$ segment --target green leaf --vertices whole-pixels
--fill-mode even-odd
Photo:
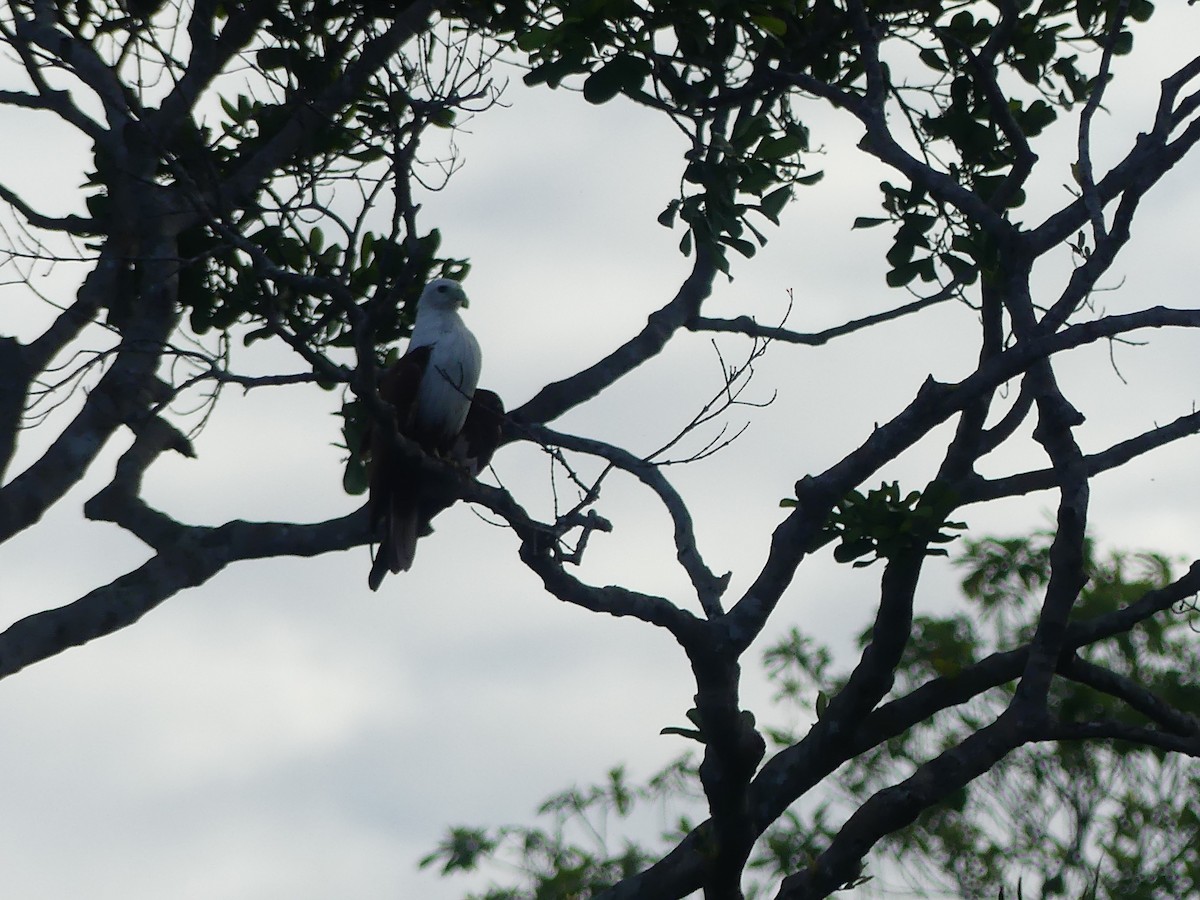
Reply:
[[[515,43],[518,48],[526,52],[537,50],[545,46],[554,38],[556,33],[553,29],[534,28],[517,35]]]
[[[1033,102],[1029,107],[1024,110],[1019,119],[1023,132],[1028,136],[1032,137],[1037,135],[1056,120],[1057,114],[1053,108],[1043,100],[1038,100]]]
[[[868,538],[861,538],[856,540],[843,542],[833,549],[834,560],[840,563],[850,562],[872,551],[874,543]]]
[[[861,229],[872,228],[890,221],[888,218],[870,217],[860,217],[855,218],[851,229]]]
[[[1100,0],[1077,0],[1076,7],[1076,16],[1079,23],[1082,28],[1086,29],[1090,28],[1100,11]]]
[[[263,327],[247,332],[243,338],[243,345],[247,347],[256,342],[267,338],[275,334],[269,327]]]
[[[900,267],[912,260],[916,247],[916,242],[912,240],[902,240],[899,233],[895,242],[886,255],[886,260],[894,267]]]
[[[946,72],[948,67],[946,63],[933,48],[925,48],[919,52],[919,58],[929,67],[937,71]]]
[[[358,162],[367,163],[382,159],[386,155],[385,151],[382,147],[374,146],[358,151],[351,152],[347,154],[348,158],[352,159]]]
[[[886,278],[886,283],[891,287],[902,287],[910,283],[919,273],[919,267],[918,263],[908,262],[894,268],[887,273]]]
[[[793,190],[788,186],[784,186],[773,191],[763,198],[758,208],[771,221],[778,225],[779,216],[783,209],[791,198]]]
[[[778,137],[768,137],[760,141],[754,153],[757,157],[768,160],[780,160],[796,155],[806,147],[806,141],[798,135],[786,134]]]
[[[974,24],[974,16],[969,12],[965,11],[961,11],[952,18],[950,24],[950,29],[957,32],[969,32]]]
[[[764,14],[751,16],[751,19],[754,24],[776,37],[783,37],[787,32],[787,25],[785,21],[776,17]]]
[[[565,77],[586,70],[581,68],[579,63],[573,60],[557,59],[539,65],[523,76],[524,83],[531,86],[544,83],[553,88],[558,86]]]
[[[194,308],[189,317],[189,325],[192,331],[198,336],[202,336],[211,330],[211,309]]]
[[[256,57],[259,68],[265,71],[287,69],[291,66],[293,54],[290,50],[280,47],[267,47],[258,51]],[[240,121],[239,118],[233,121]]]
[[[676,735],[685,737],[696,741],[703,744],[705,741],[700,731],[673,726],[663,728],[660,732],[661,735]]]
[[[448,836],[440,843],[436,851],[421,859],[419,863],[419,868],[425,868],[437,861],[442,861],[442,875],[457,871],[470,871],[476,868],[482,859],[493,853],[498,845],[498,841],[490,837],[485,829],[474,829],[459,827],[450,829]]]
[[[744,112],[738,116],[730,137],[730,143],[735,149],[744,150],[763,137],[771,127],[769,117],[763,114],[751,115]]]
[[[657,218],[657,222],[666,227],[671,228],[675,223],[680,205],[680,201],[674,198]]]
[[[606,102],[622,92],[632,94],[640,89],[650,71],[649,62],[630,54],[619,54],[588,77],[583,86],[584,97],[589,103],[598,104]]]
[[[951,253],[943,253],[939,258],[951,271],[955,278],[966,284],[972,284],[978,279],[978,268],[970,261]]]
[[[755,255],[757,248],[752,242],[742,239],[725,236],[721,238],[722,242],[734,248],[740,254],[744,257],[750,258]]]

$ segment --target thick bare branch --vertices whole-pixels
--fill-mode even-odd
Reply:
[[[1157,308],[1076,325],[1052,334],[1031,336],[990,359],[960,383],[951,386],[928,380],[908,406],[888,422],[877,426],[854,451],[820,475],[804,477],[796,486],[798,505],[773,533],[769,556],[758,576],[724,621],[731,640],[748,646],[766,622],[804,555],[820,543],[820,533],[830,509],[839,498],[919,440],[929,430],[1028,369],[1035,361],[1047,359],[1053,354],[1143,327],[1200,327],[1200,311]]]
[[[39,212],[23,200],[20,196],[3,184],[0,184],[0,199],[17,211],[30,224],[38,228],[81,236],[91,234],[93,226],[89,219],[74,215],[59,217],[49,216]]]
[[[584,438],[555,431],[545,426],[532,424],[521,426],[530,439],[544,445],[551,445],[592,455],[606,460],[619,469],[634,476],[657,495],[672,519],[677,558],[689,577],[705,615],[711,619],[722,615],[720,599],[730,576],[717,577],[706,564],[698,549],[691,516],[682,498],[666,478],[659,467],[621,448],[594,439]]]
[[[1185,737],[1200,737],[1200,717],[1188,711],[1177,708],[1135,680],[1074,655],[1059,667],[1059,671],[1068,678],[1117,698],[1167,731]]]
[[[1089,222],[1091,215],[1089,206],[1102,208],[1128,189],[1143,194],[1155,184],[1189,152],[1200,138],[1200,121],[1194,121],[1172,141],[1171,134],[1181,122],[1176,114],[1175,101],[1183,85],[1200,76],[1200,57],[1196,57],[1162,82],[1160,102],[1153,127],[1150,132],[1140,134],[1127,155],[1096,183],[1094,191],[1047,218],[1041,225],[1023,234],[1021,238],[1035,254],[1040,255],[1066,241]]]
[[[30,665],[130,625],[181,590],[203,584],[233,561],[281,556],[314,556],[363,544],[368,527],[364,509],[350,515],[316,524],[233,522],[214,528],[187,526],[175,542],[162,548],[142,566],[62,607],[33,614],[13,624],[0,635],[0,678],[7,677]]]
[[[1200,433],[1200,413],[1189,413],[1166,425],[1157,427],[1137,436],[1118,443],[1102,451],[1084,456],[1084,464],[1089,477],[1117,468],[1135,458],[1180,439]],[[978,479],[970,482],[961,490],[960,501],[963,505],[982,502],[1009,496],[1023,496],[1036,491],[1059,487],[1058,474],[1053,467],[994,479]]]
[[[15,33],[18,43],[39,47],[61,62],[99,99],[104,108],[109,128],[107,132],[92,136],[111,146],[121,128],[140,112],[133,94],[119,78],[113,68],[103,60],[92,45],[83,39],[71,35],[55,25],[47,4],[38,4],[38,9],[31,18],[16,17]],[[73,119],[71,124],[82,124]]]
[[[8,46],[13,47],[21,59],[27,75],[37,90],[36,94],[20,91],[0,91],[0,105],[8,105],[51,112],[92,139],[98,141],[103,139],[106,133],[103,125],[86,115],[76,104],[68,91],[52,89],[46,81],[43,70],[44,63],[35,57],[30,48],[5,26],[0,26],[0,35]]]
[[[600,361],[568,378],[548,385],[526,403],[511,413],[510,418],[516,427],[529,423],[549,422],[590,399],[647,360],[659,353],[673,335],[697,314],[703,301],[709,296],[716,269],[710,253],[698,248],[692,271],[672,300],[648,317],[646,326],[636,335]]]
[[[861,872],[861,860],[883,836],[911,824],[921,812],[959,790],[1031,738],[1031,734],[1012,716],[1003,716],[920,767],[908,778],[873,795],[845,823],[834,840],[809,869],[785,878],[777,895],[778,900],[816,900],[827,896]]]
[[[224,69],[252,40],[266,18],[267,7],[257,4],[223,7],[214,0],[199,0],[193,4],[187,30],[191,45],[191,54],[186,67],[170,94],[164,99],[158,110],[151,115],[152,129],[162,140],[177,128],[181,119],[193,110],[198,99]],[[224,25],[216,35],[212,31],[219,10],[226,16]]]
[[[1134,725],[1122,722],[1100,720],[1085,722],[1059,722],[1045,726],[1038,734],[1038,739],[1061,741],[1094,741],[1098,740],[1119,741],[1185,755],[1194,758],[1200,758],[1200,735],[1192,734],[1182,735]]]
[[[171,287],[161,282],[158,297],[146,294],[138,322],[131,326],[121,343],[110,366],[72,421],[40,458],[0,490],[0,541],[37,522],[46,510],[81,479],[88,466],[111,435],[123,424],[140,421],[148,404],[165,399],[165,386],[157,380],[156,372],[162,349],[177,321],[173,295],[163,296]],[[84,310],[108,304],[117,281],[118,263],[112,262],[95,268],[79,293],[79,303]],[[79,321],[64,314],[56,324],[68,333]]]

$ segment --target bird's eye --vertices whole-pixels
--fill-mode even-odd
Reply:
[[[436,289],[441,293],[445,293],[448,289],[446,285],[438,285],[440,286]]]

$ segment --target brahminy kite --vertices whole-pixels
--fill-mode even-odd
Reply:
[[[470,305],[460,283],[443,277],[427,284],[418,302],[417,315],[407,352],[383,374],[379,387],[380,398],[394,410],[398,431],[418,444],[428,454],[444,458],[474,476],[486,467],[499,442],[504,409],[499,397],[491,391],[476,390],[481,367],[481,353],[477,340],[460,318],[459,309]],[[369,577],[369,588],[376,590],[387,571],[400,572],[412,567],[418,537],[430,532],[429,521],[455,499],[444,480],[427,478],[391,453],[386,436],[371,428],[369,443],[369,508],[372,531],[381,537]]]

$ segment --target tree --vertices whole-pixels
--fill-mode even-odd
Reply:
[[[145,500],[142,479],[164,452],[193,453],[185,403],[211,408],[226,385],[265,390],[298,383],[344,391],[345,488],[362,490],[361,434],[368,420],[457,497],[491,511],[516,535],[521,561],[554,599],[666,629],[682,649],[696,684],[691,734],[705,746],[698,772],[709,817],[659,860],[614,884],[609,897],[737,897],[757,840],[839,767],[1006,683],[1012,695],[945,746],[917,747],[911,766],[877,784],[779,884],[778,897],[821,897],[856,879],[870,849],[950,802],[1012,755],[1060,741],[1121,741],[1194,757],[1200,748],[1197,720],[1138,671],[1123,672],[1087,649],[1105,640],[1143,635],[1200,586],[1200,566],[1109,611],[1085,608],[1090,483],[1200,429],[1195,411],[1095,450],[1078,437],[1082,420],[1061,374],[1068,350],[1200,323],[1196,310],[1134,303],[1111,313],[1093,302],[1125,245],[1141,203],[1200,138],[1199,56],[1163,80],[1152,114],[1111,163],[1101,163],[1092,139],[1120,58],[1155,20],[1150,2],[845,3],[692,5],[415,3],[385,11],[349,0],[141,5],[33,1],[8,4],[0,33],[25,86],[0,93],[8,110],[50,113],[86,143],[92,158],[82,208],[56,216],[10,181],[0,187],[11,217],[5,265],[26,286],[46,262],[81,261],[88,269],[72,300],[48,296],[49,318],[30,340],[0,339],[0,538],[35,528],[106,447],[127,443],[110,484],[83,505],[86,517],[116,524],[153,551],[146,563],[66,605],[15,621],[0,637],[0,676],[125,627],[168,598],[242,560],[329,553],[369,541],[362,510],[324,522],[187,525]],[[511,410],[505,438],[546,448],[579,501],[538,514],[529,500],[425,459],[397,435],[374,387],[389,346],[410,327],[412,299],[431,275],[466,276],[467,261],[439,256],[440,233],[424,229],[415,186],[454,165],[428,148],[437,130],[495,102],[492,67],[501,56],[527,66],[526,83],[577,86],[592,104],[622,97],[667,116],[686,138],[678,191],[659,220],[680,230],[691,273],[638,333]],[[750,347],[684,435],[745,401],[741,392],[766,344],[809,348],[950,304],[977,327],[977,366],[954,383],[933,380],[823,472],[799,472],[759,569],[736,597],[702,554],[689,508],[664,468],[676,440],[648,455],[548,425],[596,397],[689,332],[737,335]],[[860,215],[856,226],[892,228],[887,284],[915,296],[817,333],[709,315],[713,280],[756,252],[793,197],[818,179],[806,117],[818,101],[858,122],[862,151],[896,172],[882,187],[883,216]],[[924,636],[914,601],[925,572],[972,508],[1041,491],[1056,497],[1055,525],[1034,625],[964,668],[897,685],[896,672]],[[772,751],[739,697],[741,659],[772,618],[798,570],[830,544],[839,563],[880,566],[877,614],[857,661],[809,731]],[[613,471],[633,477],[670,517],[676,559],[691,585],[686,599],[589,582],[576,569],[593,534],[612,528],[596,504]],[[896,457],[940,440],[939,460],[920,489],[885,480]],[[300,365],[263,375],[239,369],[239,346],[264,342],[288,348]],[[44,413],[57,432],[31,463],[9,475],[18,446]],[[1062,685],[1082,684],[1112,699],[1104,707],[1061,708]],[[1069,158],[1038,157],[1064,129],[1073,136]],[[1056,207],[1040,194],[1046,178],[1070,184]],[[1070,268],[1059,281],[1041,275],[1048,260]],[[729,444],[721,437],[687,457],[695,461]],[[1033,469],[1020,453],[1033,446],[1045,460]]]
[[[1200,823],[1194,809],[1200,790],[1200,774],[1186,756],[1126,742],[1067,741],[1026,746],[950,800],[923,813],[918,827],[894,832],[880,843],[859,883],[904,881],[906,890],[920,895],[939,890],[963,897],[996,897],[1006,888],[1041,897],[1158,898],[1193,896],[1200,888]],[[610,822],[633,819],[651,803],[674,825],[664,839],[668,846],[692,829],[687,817],[701,796],[695,755],[688,753],[640,785],[631,784],[623,766],[614,767],[599,785],[568,789],[548,799],[538,810],[546,825],[453,829],[422,865],[439,864],[444,875],[485,868],[503,883],[519,872],[520,884],[490,889],[486,898],[569,897],[597,893],[654,859],[663,848],[636,841],[609,847]],[[896,669],[899,696],[910,693],[933,678],[956,674],[1028,634],[1039,594],[1049,581],[1050,533],[1032,537],[969,541],[955,563],[964,569],[965,611],[915,617],[913,638]],[[1001,711],[1013,694],[1009,683],[984,692],[870,748],[831,777],[825,794],[787,813],[768,830],[749,865],[750,896],[767,896],[778,879],[812,860],[836,835],[838,821],[940,747],[951,746]],[[1194,709],[1200,697],[1180,673],[1200,671],[1194,601],[1135,635],[1122,634],[1090,646],[1076,663],[1083,678],[1054,685],[1052,703],[1061,711],[1100,710],[1135,724],[1137,718],[1089,678],[1104,669],[1144,684],[1182,709]],[[833,672],[833,651],[794,629],[764,652],[763,660],[780,706],[771,716],[810,722],[822,716],[829,696],[845,687],[847,674]],[[1109,614],[1172,581],[1172,562],[1160,554],[1112,552],[1100,560],[1091,541],[1085,543],[1087,581],[1079,600],[1086,615]],[[793,729],[765,727],[764,732],[774,746],[789,747],[799,739]]]
[[[887,835],[859,883],[904,881],[907,893],[950,892],[959,896],[994,896],[1024,884],[1024,895],[1100,898],[1163,898],[1193,895],[1200,887],[1195,801],[1200,791],[1200,775],[1188,757],[1133,743],[1063,742],[1027,746],[966,788],[952,801],[924,812],[918,827]],[[562,791],[538,808],[546,826],[453,829],[421,865],[439,864],[444,875],[484,868],[511,882],[496,863],[512,855],[522,883],[510,888],[493,887],[486,898],[553,898],[598,893],[659,854],[660,848],[635,841],[608,847],[609,821],[629,820],[651,802],[678,824],[664,837],[668,845],[691,829],[687,816],[702,796],[694,754],[687,754],[640,785],[631,784],[623,766],[613,767],[601,784]],[[1049,533],[1028,538],[971,540],[955,563],[962,567],[966,612],[915,618],[913,640],[896,669],[900,697],[938,676],[959,672],[1030,630],[1038,594],[1049,580]],[[784,816],[770,828],[750,862],[751,896],[769,895],[769,888],[836,838],[836,823],[939,746],[953,745],[1012,699],[1011,685],[1000,685],[856,756],[829,779],[828,793]],[[1123,677],[1139,680],[1184,709],[1196,708],[1196,685],[1181,681],[1181,672],[1200,672],[1194,604],[1189,603],[1135,636],[1123,634],[1089,647],[1078,664],[1090,671],[1098,662]],[[846,673],[833,673],[833,651],[795,629],[762,653],[782,719],[820,720],[829,695],[845,687]],[[1110,613],[1171,581],[1171,561],[1156,553],[1112,552],[1100,560],[1090,541],[1085,547],[1088,579],[1079,603],[1093,614]],[[1118,717],[1124,712],[1109,694],[1083,681],[1055,684],[1054,706],[1061,710],[1098,708]],[[791,728],[763,728],[773,745],[791,746],[798,738]]]

